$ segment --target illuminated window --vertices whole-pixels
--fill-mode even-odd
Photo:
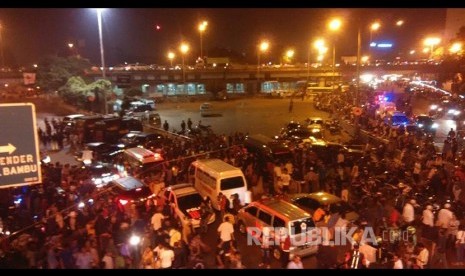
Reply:
[[[234,93],[234,84],[228,83],[226,85],[226,89],[227,93]]]
[[[173,84],[168,84],[167,96],[168,95],[176,95],[176,86]]]
[[[165,87],[166,86],[162,84],[158,84],[157,86],[156,84],[156,91],[157,93],[161,93],[166,94]]]
[[[243,83],[236,83],[235,90],[236,93],[243,93],[245,92],[244,85]]]
[[[191,83],[190,83],[188,84],[187,85],[187,94],[190,95],[195,95],[196,93],[195,87],[196,88],[195,84]]]
[[[204,94],[206,93],[205,86],[204,84],[197,84],[197,94]]]

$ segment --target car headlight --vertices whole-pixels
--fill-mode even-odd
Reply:
[[[423,127],[423,124],[418,124],[418,127],[421,128]]]
[[[443,109],[444,108],[439,108],[438,111],[442,111]]]
[[[457,111],[453,109],[449,109],[451,110],[447,110],[449,111],[446,113],[451,114],[452,114],[456,112]]]
[[[453,114],[457,116],[458,115],[462,112],[457,110],[456,112],[455,110]]]
[[[431,105],[430,108],[430,110],[435,110],[439,107],[436,105]]]
[[[431,127],[431,128],[435,129],[439,127],[440,126],[436,123],[433,123]]]

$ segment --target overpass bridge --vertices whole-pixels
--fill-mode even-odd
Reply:
[[[316,87],[331,87],[332,82],[350,81],[356,78],[356,66],[348,65],[337,67],[333,70],[331,66],[316,67],[297,66],[287,67],[267,67],[263,66],[259,68],[255,65],[235,65],[231,67],[220,67],[204,69],[198,69],[186,66],[186,71],[180,70],[117,70],[106,67],[106,76],[114,85],[114,92],[121,94],[125,88],[138,88],[145,94],[162,96],[191,95],[201,95],[210,92],[216,93],[221,91],[230,94],[244,94],[269,93],[294,90],[298,81],[306,81],[313,82]],[[405,65],[360,66],[360,75],[368,73],[380,75],[389,74],[398,74],[409,77],[417,74],[435,79],[441,70],[441,65],[427,64],[411,64]],[[21,82],[23,77],[21,72],[0,72],[0,87],[8,83]],[[102,78],[102,72],[95,66],[94,69],[86,74],[95,80]]]
[[[333,73],[332,67],[325,66],[316,68],[298,67],[262,67],[258,70],[257,66],[244,66],[236,65],[231,68],[216,68],[202,69],[188,68],[183,74],[182,70],[133,70],[123,71],[107,70],[106,75],[115,85],[117,90],[121,88],[133,87],[141,89],[145,94],[158,93],[164,95],[194,95],[223,91],[230,94],[272,93],[284,90],[294,90],[298,81],[307,81],[312,82],[318,87],[331,87],[332,82],[350,81],[356,78],[356,66],[346,66],[336,67]],[[368,73],[380,75],[391,74],[399,74],[404,76],[411,77],[418,74],[430,78],[435,79],[440,71],[440,65],[423,64],[419,65],[403,65],[361,66],[360,71],[361,75]],[[89,75],[95,79],[101,78],[101,70],[90,72]]]

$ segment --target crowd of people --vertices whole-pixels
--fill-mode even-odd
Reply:
[[[447,152],[438,154],[428,137],[410,133],[405,129],[386,126],[367,97],[362,113],[358,118],[351,113],[353,94],[321,96],[318,100],[327,102],[333,113],[353,124],[357,124],[372,137],[365,145],[363,156],[354,156],[342,151],[329,158],[319,155],[307,144],[288,143],[292,156],[283,160],[265,159],[247,150],[243,145],[246,134],[242,133],[216,135],[212,132],[189,139],[178,138],[168,139],[160,146],[166,161],[158,174],[145,173],[143,179],[151,188],[156,183],[165,186],[188,182],[188,167],[196,158],[215,157],[242,169],[255,200],[264,195],[325,191],[340,197],[358,211],[360,219],[352,223],[360,228],[353,236],[357,243],[342,262],[338,262],[340,268],[374,267],[376,263],[395,268],[427,268],[440,264],[445,268],[449,263],[460,267],[464,262],[465,239],[463,215],[460,211],[461,202],[465,202],[465,156],[457,149],[451,157]],[[192,268],[196,267],[243,268],[241,253],[235,237],[234,215],[230,215],[226,202],[218,216],[222,222],[217,230],[219,242],[212,247],[203,240],[210,226],[204,223],[196,230],[179,224],[168,202],[159,195],[140,208],[129,205],[122,209],[115,201],[113,195],[95,187],[89,178],[89,172],[81,167],[56,162],[51,164],[43,164],[43,183],[34,187],[21,187],[22,202],[18,203],[13,213],[4,216],[3,229],[18,223],[17,234],[1,236],[0,267],[33,268]],[[381,242],[377,248],[383,253],[369,262],[366,251],[359,253],[364,248],[363,233],[367,227],[373,227],[377,235],[407,231],[411,234],[407,240],[395,239]],[[58,120],[45,121],[45,130],[38,132],[43,146],[50,150],[60,150],[72,144],[71,138],[60,135],[61,126]],[[344,215],[329,209],[322,209],[319,216],[326,221],[334,222],[333,227]],[[303,268],[299,255],[293,255],[286,268]],[[211,211],[208,202],[203,202],[204,222]],[[423,200],[418,194],[434,196],[434,201]],[[451,244],[457,249],[454,257],[449,254]],[[199,127],[201,123],[195,127],[188,118],[187,129]],[[324,248],[318,253],[323,267]],[[73,144],[78,151],[84,145]],[[205,260],[213,256],[213,263]],[[261,265],[269,268],[269,261]],[[417,230],[412,235],[410,226]],[[455,257],[456,263],[448,262]]]

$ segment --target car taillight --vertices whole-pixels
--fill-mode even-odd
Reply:
[[[119,203],[124,206],[125,205],[130,201],[123,199],[119,199]]]

